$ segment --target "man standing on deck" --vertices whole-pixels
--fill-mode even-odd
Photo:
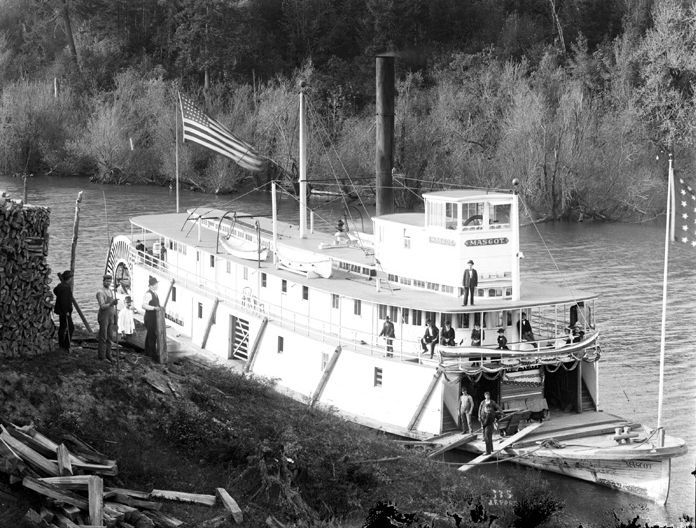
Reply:
[[[490,392],[486,391],[484,394],[484,399],[480,405],[478,414],[479,420],[483,429],[483,433],[486,449],[486,454],[491,454],[493,449],[493,444],[492,440],[493,430],[496,419],[496,412],[500,411],[500,408],[497,403],[491,400]]]
[[[460,398],[459,412],[460,416],[460,424],[463,434],[472,433],[473,430],[472,425],[472,415],[474,407],[474,402],[472,397],[467,391],[466,387],[462,386]]]
[[[390,317],[386,315],[384,324],[379,336],[386,338],[386,343],[387,357],[393,357],[393,340],[395,337],[395,332],[393,323],[390,321]]]
[[[61,282],[54,288],[53,292],[56,297],[54,311],[59,317],[58,342],[60,348],[67,352],[71,351],[70,350],[71,337],[74,331],[74,326],[71,315],[72,313],[72,301],[73,273],[69,270],[65,270],[62,274],[58,274]]]
[[[149,286],[147,291],[144,296],[142,307],[144,311],[144,324],[146,328],[145,347],[145,354],[154,359],[157,357],[158,343],[157,323],[158,313],[160,309],[159,297],[156,292],[158,281],[156,278],[151,276],[149,279]]]
[[[103,275],[103,288],[98,291],[96,295],[97,301],[99,305],[98,318],[99,327],[98,342],[98,359],[113,362],[111,354],[111,345],[117,317],[116,306],[118,302],[110,288],[113,277],[109,274]]]
[[[467,306],[469,297],[470,297],[472,307],[474,304],[474,291],[478,284],[478,276],[477,271],[473,268],[474,262],[471,260],[468,261],[469,268],[464,272],[463,281],[463,288],[464,292],[463,305]]]

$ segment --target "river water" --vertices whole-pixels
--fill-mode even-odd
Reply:
[[[603,352],[600,374],[600,408],[654,427],[657,413],[664,235],[664,224],[586,224],[546,224],[522,228],[522,279],[551,281],[600,293],[596,314]],[[604,488],[549,474],[543,475],[566,502],[566,513],[582,526],[602,525],[610,511],[615,511],[623,521],[637,515],[652,522],[677,523],[680,514],[694,515],[694,476],[690,475],[696,466],[696,383],[693,366],[696,362],[696,251],[689,246],[673,244],[670,249],[665,377],[664,424],[668,433],[686,439],[691,451],[686,456],[673,460],[671,493],[666,506],[662,507]],[[165,187],[139,186],[102,186],[76,178],[32,177],[28,183],[29,203],[48,206],[51,210],[49,261],[54,273],[69,267],[75,201],[78,191],[84,190],[77,250],[75,296],[91,322],[96,324],[95,293],[100,286],[110,236],[129,233],[129,216],[175,210],[175,194]],[[255,214],[270,214],[270,195],[262,193],[219,197],[181,191],[181,209],[207,205],[222,209],[236,209]],[[341,205],[325,201],[310,204],[317,210],[316,226],[334,225]],[[22,180],[0,175],[0,189],[17,198],[23,197]],[[295,200],[284,197],[279,204],[279,217],[290,220],[297,217]],[[487,471],[513,477],[519,470],[508,464],[491,465]]]

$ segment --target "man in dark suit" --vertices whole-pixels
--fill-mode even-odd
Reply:
[[[472,260],[468,261],[469,268],[464,272],[463,281],[463,285],[464,295],[463,304],[465,307],[468,303],[468,298],[471,297],[471,305],[474,306],[474,291],[478,284],[478,276],[477,272],[473,267],[474,264]]]
[[[71,315],[72,313],[72,301],[73,273],[69,270],[65,270],[62,274],[58,274],[61,282],[55,287],[53,291],[56,297],[54,311],[59,317],[58,343],[60,348],[66,352],[70,352],[71,337],[74,331],[74,326]]]

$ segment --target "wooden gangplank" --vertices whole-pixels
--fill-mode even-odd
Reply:
[[[451,436],[441,438],[436,444],[438,447],[426,455],[431,458],[439,455],[456,448],[475,439],[477,435],[470,433],[452,433]]]
[[[464,472],[468,471],[476,465],[485,461],[495,456],[495,455],[522,438],[530,434],[542,425],[541,423],[536,423],[526,427],[525,429],[519,431],[514,435],[505,439],[493,449],[492,453],[480,455],[468,463],[463,465],[458,468],[459,471]]]

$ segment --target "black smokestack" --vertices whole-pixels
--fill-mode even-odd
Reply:
[[[394,94],[395,74],[394,57],[384,55],[376,57],[376,168],[376,216],[394,213],[394,196],[392,178],[394,131]]]

